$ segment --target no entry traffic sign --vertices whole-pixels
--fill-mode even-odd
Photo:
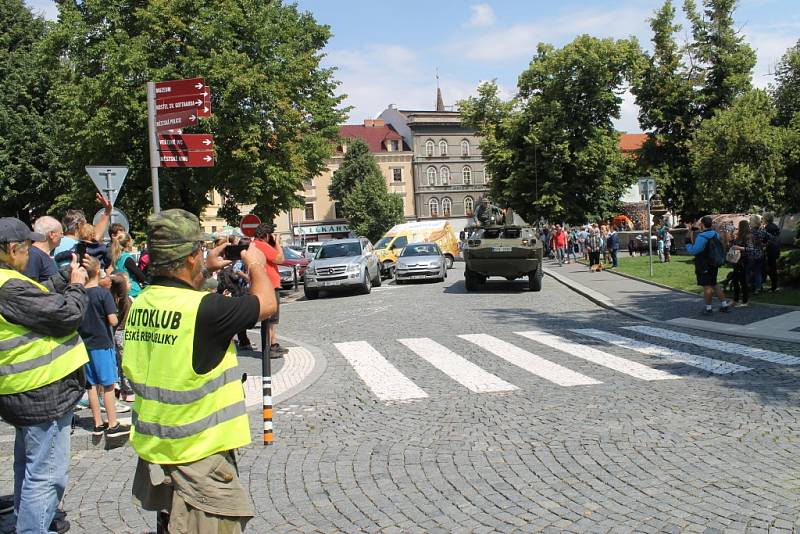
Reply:
[[[261,222],[260,218],[254,214],[248,214],[243,217],[240,223],[240,229],[244,235],[251,238],[255,236],[256,229]]]

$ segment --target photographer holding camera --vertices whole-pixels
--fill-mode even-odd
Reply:
[[[688,236],[690,242],[687,246],[687,252],[695,257],[695,271],[698,285],[703,287],[703,291],[705,307],[703,315],[712,315],[712,301],[714,294],[721,301],[720,312],[730,312],[730,307],[721,288],[717,283],[718,268],[725,262],[725,253],[718,233],[712,229],[713,220],[710,216],[706,216],[701,219],[703,231],[695,235],[699,230],[696,226],[689,229]]]
[[[267,327],[262,321],[261,330],[261,347],[266,353],[267,333],[268,328],[270,344],[269,349],[269,357],[273,359],[281,358],[288,350],[280,346],[277,342],[277,325],[279,321],[280,295],[279,291],[281,286],[280,275],[277,266],[284,261],[283,248],[278,244],[274,234],[274,225],[269,223],[260,223],[256,229],[254,242],[256,246],[263,254],[266,259],[265,269],[275,289],[275,295],[277,306],[275,313],[266,320]]]

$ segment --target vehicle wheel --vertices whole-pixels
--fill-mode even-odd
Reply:
[[[318,298],[319,296],[319,291],[315,289],[310,289],[306,287],[304,287],[304,294],[307,300],[313,300]]]
[[[541,261],[538,266],[536,271],[533,271],[528,274],[529,287],[530,291],[536,292],[541,291],[542,287],[543,271]]]
[[[381,271],[387,276],[384,276],[388,279],[392,278],[393,276],[392,262],[388,261],[387,261],[382,264]]]
[[[380,287],[382,283],[381,271],[381,267],[378,267],[377,271],[376,276],[372,281],[372,286],[375,287]]]
[[[362,285],[359,291],[363,294],[368,294],[371,292],[372,286],[371,280],[369,276],[368,270],[364,270],[364,277]]]
[[[465,269],[465,286],[467,291],[473,291],[477,289],[479,276],[475,273],[468,269]]]
[[[450,255],[445,255],[445,263],[446,269],[452,269],[454,264],[454,258]]]

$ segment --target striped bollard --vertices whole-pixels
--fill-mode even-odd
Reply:
[[[271,363],[270,358],[270,353],[271,341],[269,337],[269,327],[265,320],[261,324],[262,354],[262,396],[263,400],[262,404],[263,412],[263,443],[265,447],[273,442],[272,397]]]

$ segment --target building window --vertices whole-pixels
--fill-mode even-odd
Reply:
[[[429,206],[430,217],[438,217],[439,215],[439,203],[437,199],[436,198],[431,198],[433,199],[430,199],[428,204]]]
[[[452,203],[451,199],[445,197],[442,201],[442,215],[445,217],[450,217],[452,213]]]
[[[469,156],[470,154],[470,145],[469,141],[465,139],[466,140],[462,140],[461,145],[461,152],[462,156]]]
[[[474,207],[474,199],[468,196],[464,198],[464,205],[465,215],[468,216],[472,216]]]
[[[342,203],[340,201],[336,201],[334,205],[334,210],[335,218],[338,219],[344,219],[344,212]]]
[[[448,146],[446,140],[443,139],[439,141],[439,147],[440,155],[443,156],[447,156],[448,152]]]
[[[449,167],[445,166],[443,166],[440,170],[440,177],[441,185],[445,185],[443,186],[449,185],[450,179],[450,171]]]
[[[489,184],[491,180],[492,176],[490,172],[489,171],[485,169],[484,172],[484,182],[485,184]]]
[[[425,156],[430,157],[434,156],[434,149],[435,145],[433,141],[432,140],[428,140],[425,145]]]
[[[393,181],[396,182],[401,182],[402,180],[402,168],[394,168],[392,169]]]
[[[306,203],[305,206],[305,220],[312,221],[315,219],[314,216],[314,207],[313,203]]]
[[[399,141],[397,140],[391,140],[390,143],[390,151],[397,152],[395,151],[399,151]]]
[[[466,166],[462,168],[462,172],[463,184],[466,185],[471,185],[472,183],[472,171],[471,167],[467,166]]]
[[[430,166],[432,167],[428,167],[427,172],[428,185],[433,186],[437,184],[437,172],[435,168],[435,167]]]
[[[211,231],[212,233],[216,233],[217,231],[217,226],[212,225],[211,227]]]

